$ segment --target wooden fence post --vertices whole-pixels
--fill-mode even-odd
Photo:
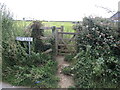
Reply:
[[[54,25],[52,28],[52,35],[55,39],[55,31],[56,27]]]
[[[65,31],[64,30],[64,26],[61,26],[61,32]],[[63,38],[63,34],[61,34],[61,38]]]
[[[52,34],[54,38],[55,42],[55,51],[54,49],[56,56],[58,53],[58,31],[54,25],[52,28]]]
[[[78,44],[78,37],[80,36],[78,36],[80,32],[80,30],[78,28],[76,31],[77,34],[75,38],[76,46],[75,44],[76,48],[75,46],[76,52],[77,54],[79,52],[78,47],[79,49]]]
[[[55,26],[55,43],[56,55],[58,55],[58,31]]]
[[[53,50],[53,56],[55,54],[56,56],[56,46],[55,39],[56,35],[55,37],[55,31],[56,27],[54,25],[52,28],[52,40],[53,38],[52,45],[52,50],[53,48],[52,52]]]

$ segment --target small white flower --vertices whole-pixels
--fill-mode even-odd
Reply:
[[[93,32],[95,29],[96,28],[92,28]]]

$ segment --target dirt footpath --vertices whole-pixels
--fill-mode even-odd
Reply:
[[[57,75],[60,79],[60,81],[58,85],[61,87],[59,88],[69,88],[69,86],[73,86],[74,84],[73,77],[72,76],[64,75],[61,71],[63,67],[68,66],[69,66],[69,63],[65,61],[64,60],[64,56],[58,56],[57,55],[56,60],[58,63],[58,70]]]

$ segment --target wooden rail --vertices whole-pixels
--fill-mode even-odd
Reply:
[[[50,49],[45,51],[44,53],[48,53],[52,51],[55,51],[56,53],[56,55],[64,53],[71,53],[76,52],[75,48],[73,51],[73,48],[72,49],[72,50],[68,47],[74,47],[76,46],[70,42],[72,42],[75,43],[72,41],[75,41],[76,35],[79,33],[69,32],[64,32],[64,27],[63,26],[59,27],[52,26],[54,27],[41,27],[41,29],[46,30],[52,30],[52,36],[50,37],[48,36],[44,37],[40,37],[40,39],[45,40],[49,40],[50,38],[54,38],[55,42],[55,49],[54,50]],[[68,38],[63,38],[64,33],[66,35],[74,35],[72,37]],[[50,43],[47,43],[47,45],[50,45]],[[60,49],[59,47],[60,45]]]
[[[76,36],[78,33],[75,32],[63,32],[63,30],[57,32],[58,33],[57,35],[58,35],[57,40],[58,40],[57,44],[56,43],[57,47],[60,47],[60,48],[56,48],[58,54],[62,54],[63,52],[65,55],[66,53],[76,53],[76,49],[75,48],[69,48],[69,47],[74,47],[77,45],[73,44],[72,43],[75,43],[74,41],[76,41]],[[72,37],[69,38],[63,38],[63,34],[65,34],[65,35],[73,35]],[[71,42],[73,42],[71,43]]]
[[[39,29],[48,30],[52,30],[52,36],[40,37],[40,39],[45,40],[50,40],[51,38],[55,38],[55,43],[56,55],[58,54],[58,44],[57,46],[58,42],[58,32],[57,32],[60,28],[61,32],[63,30],[63,26],[59,27],[58,27],[52,26],[54,27],[42,27]],[[44,52],[42,53],[49,53],[55,50],[49,49]],[[45,43],[45,45],[52,45],[49,43]]]
[[[49,30],[55,28],[53,27],[42,27],[39,29]],[[62,29],[62,27],[57,27],[54,29]]]

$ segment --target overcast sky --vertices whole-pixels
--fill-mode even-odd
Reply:
[[[10,11],[14,13],[14,19],[24,19],[22,18],[33,19],[31,18],[42,20],[53,20],[74,21],[78,21],[82,20],[83,17],[92,15],[93,16],[100,16],[109,18],[112,14],[113,15],[112,13],[108,13],[108,11],[98,6],[101,6],[109,9],[113,11],[117,11],[118,9],[118,1],[120,0],[0,0],[0,2],[5,3],[9,9]]]

